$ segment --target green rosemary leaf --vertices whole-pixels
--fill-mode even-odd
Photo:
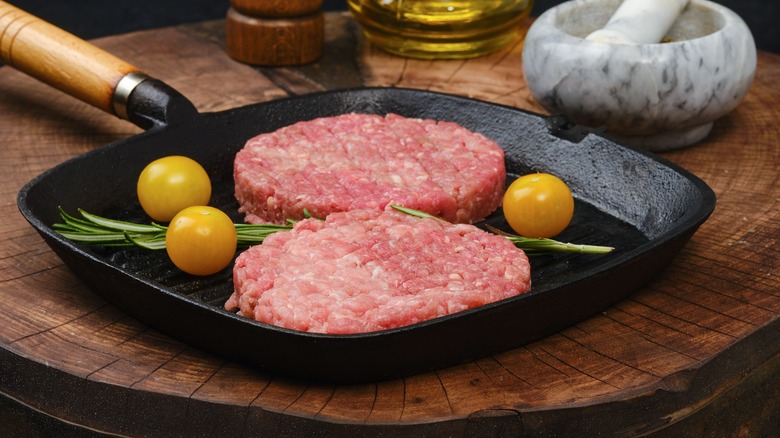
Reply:
[[[163,233],[162,238],[147,238],[143,239],[126,232],[124,236],[128,241],[135,245],[145,249],[154,250],[161,250],[166,248],[165,237]]]
[[[68,239],[73,241],[88,244],[98,244],[102,245],[127,243],[124,233],[88,233],[76,232],[58,231],[59,234]]]
[[[146,225],[104,218],[96,215],[91,214],[81,209],[79,209],[80,214],[87,220],[92,223],[110,229],[122,231],[129,231],[143,233],[158,232],[162,229],[168,229],[159,225]]]
[[[391,204],[390,206],[394,209],[401,212],[417,217],[422,218],[430,218],[439,220],[444,221],[444,219],[428,213],[418,210],[406,207]]]

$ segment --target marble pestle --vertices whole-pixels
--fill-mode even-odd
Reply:
[[[687,4],[689,0],[624,0],[604,27],[593,32],[586,37],[587,40],[616,44],[647,44],[660,43]]]

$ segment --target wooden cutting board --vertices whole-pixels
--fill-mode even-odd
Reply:
[[[47,415],[87,428],[132,436],[365,435],[450,436],[455,435],[631,435],[655,433],[659,436],[777,434],[780,421],[780,286],[778,279],[780,226],[778,171],[780,167],[780,56],[760,52],[756,79],[745,101],[732,113],[717,122],[711,135],[700,145],[662,155],[704,179],[718,193],[717,209],[667,270],[631,297],[582,323],[533,344],[454,367],[398,380],[346,386],[292,380],[233,363],[183,344],[132,319],[88,290],[55,256],[16,210],[15,196],[24,183],[57,163],[110,142],[141,132],[136,127],[79,102],[6,67],[0,68],[0,196],[0,393]],[[318,62],[295,68],[253,68],[233,61],[224,52],[224,22],[220,21],[113,36],[95,42],[174,87],[206,112],[315,91],[362,86],[395,86],[450,92],[542,113],[522,81],[521,44],[487,57],[460,61],[421,61],[390,56],[369,46],[348,14],[330,13],[326,14],[325,51]],[[16,432],[28,436],[40,432],[34,421],[16,421]]]

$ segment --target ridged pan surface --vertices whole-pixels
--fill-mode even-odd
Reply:
[[[603,137],[557,125],[556,120],[503,106],[442,94],[406,89],[367,88],[313,94],[249,106],[223,112],[201,114],[178,124],[159,127],[72,159],[39,176],[23,188],[18,197],[19,209],[61,258],[92,290],[139,320],[202,349],[273,372],[308,379],[352,383],[388,379],[444,367],[514,348],[560,331],[620,301],[662,271],[714,209],[715,195],[701,180],[682,169],[652,155],[621,146]],[[59,221],[57,206],[73,214],[79,208],[107,217],[149,223],[136,200],[135,185],[139,172],[153,159],[172,154],[188,155],[202,163],[214,181],[212,204],[231,215],[236,222],[242,221],[233,193],[232,165],[234,156],[250,137],[300,121],[348,113],[400,114],[404,116],[453,121],[491,138],[505,149],[508,179],[536,170],[556,174],[569,183],[576,200],[574,222],[557,240],[612,246],[617,250],[607,255],[560,255],[531,257],[533,291],[510,299],[422,323],[386,331],[351,335],[309,334],[256,322],[224,310],[223,304],[232,291],[232,268],[208,277],[195,277],[180,273],[167,259],[166,254],[136,248],[106,249],[76,245],[53,232],[50,226]],[[499,211],[486,221],[501,228],[508,229]]]

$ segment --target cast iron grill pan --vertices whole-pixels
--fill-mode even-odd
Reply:
[[[284,99],[213,113],[198,113],[187,99],[160,81],[149,78],[139,83],[126,98],[127,118],[147,130],[143,133],[102,147],[61,164],[34,179],[19,192],[18,205],[23,215],[74,273],[103,298],[144,323],[209,352],[271,372],[307,379],[344,383],[376,381],[430,371],[508,350],[553,334],[599,312],[629,295],[662,270],[675,256],[714,209],[715,196],[708,186],[689,172],[648,153],[626,148],[604,137],[550,118],[500,105],[444,94],[399,88],[365,88],[334,91]],[[242,222],[233,193],[232,166],[234,155],[250,137],[300,121],[346,113],[399,114],[404,116],[453,121],[493,139],[505,150],[508,179],[536,170],[556,174],[569,184],[576,199],[574,221],[558,240],[614,246],[618,249],[607,255],[561,255],[532,257],[532,292],[474,309],[401,328],[365,334],[331,335],[305,333],[260,323],[224,310],[222,306],[232,291],[232,268],[208,277],[194,277],[182,273],[169,262],[165,253],[134,248],[112,249],[77,245],[59,236],[50,227],[59,220],[57,205],[72,213],[79,208],[104,216],[138,222],[150,222],[136,203],[135,185],[138,174],[152,159],[179,153],[196,159],[205,167],[213,181],[212,204]],[[484,222],[509,230],[499,211]],[[7,6],[0,1],[0,17]]]

